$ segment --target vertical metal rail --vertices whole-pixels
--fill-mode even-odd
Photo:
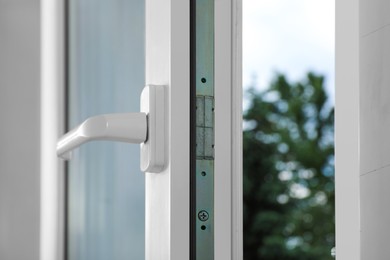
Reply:
[[[192,126],[193,136],[192,140],[193,154],[192,159],[193,163],[192,172],[192,189],[191,193],[192,201],[191,211],[192,225],[191,229],[192,235],[191,239],[192,245],[191,260],[214,260],[214,0],[192,0],[191,43],[191,47],[192,53],[191,57],[192,83],[192,105],[193,109],[192,118]]]

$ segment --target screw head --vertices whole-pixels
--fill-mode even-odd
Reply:
[[[207,211],[203,210],[201,210],[200,212],[199,210],[198,216],[199,220],[205,222],[203,221],[207,221],[209,219],[209,215]]]

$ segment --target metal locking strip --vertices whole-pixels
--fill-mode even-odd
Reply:
[[[192,0],[195,8],[194,25],[195,34],[192,40],[195,44],[195,53],[192,64],[195,72],[193,79],[196,90],[196,161],[194,175],[195,183],[194,198],[195,207],[191,213],[197,215],[192,219],[196,219],[193,231],[195,234],[195,255],[192,256],[192,260],[214,260],[214,0]]]

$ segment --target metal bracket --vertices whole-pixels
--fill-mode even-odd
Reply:
[[[196,141],[197,139],[196,148],[196,155],[197,159],[214,159],[214,98],[209,96],[197,96],[196,101]]]

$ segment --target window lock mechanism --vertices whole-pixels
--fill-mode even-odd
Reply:
[[[106,140],[140,144],[141,154],[141,158],[140,167],[142,171],[157,173],[163,171],[167,160],[165,151],[166,141],[166,119],[165,86],[148,85],[144,88],[141,95],[141,112],[131,113],[105,114],[91,117],[61,137],[57,143],[57,155],[61,158],[68,160],[71,158],[72,150],[87,142],[98,140]]]

